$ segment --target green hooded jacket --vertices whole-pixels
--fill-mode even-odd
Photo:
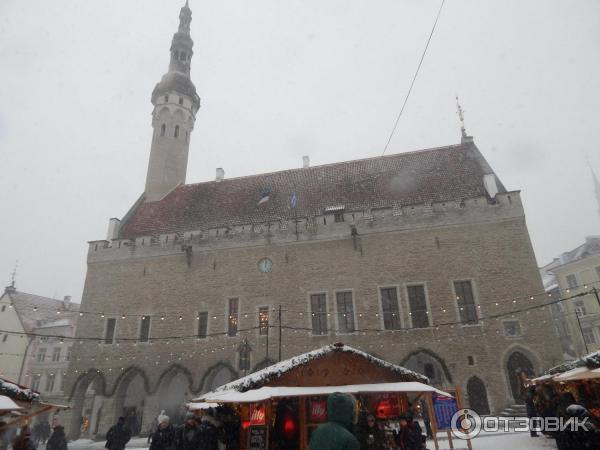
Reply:
[[[333,393],[328,398],[328,421],[320,426],[312,433],[310,441],[310,450],[359,450],[360,447],[357,439],[351,432],[354,415],[354,409],[355,403],[352,397],[348,395],[340,393]]]

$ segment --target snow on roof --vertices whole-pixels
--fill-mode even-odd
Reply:
[[[31,402],[31,401],[39,399],[39,394],[31,389],[24,387],[0,378],[0,395],[6,396],[14,400],[21,401]]]
[[[15,403],[12,399],[6,396],[2,395],[0,395],[0,411],[10,411],[22,409],[22,408]]]
[[[545,374],[553,375],[562,373],[578,368],[586,367],[589,369],[596,369],[600,368],[600,351],[595,351],[572,361],[569,361],[559,365],[551,368],[545,371]]]
[[[67,326],[71,325],[71,320],[69,319],[60,319],[55,321],[46,323],[37,328],[45,328],[60,327]]]
[[[278,378],[289,371],[295,368],[306,364],[315,359],[321,358],[335,351],[346,352],[358,355],[381,367],[389,369],[397,373],[408,376],[413,379],[406,381],[416,381],[425,383],[429,382],[428,378],[422,375],[395,364],[386,361],[364,352],[343,344],[330,344],[316,350],[296,356],[272,365],[266,368],[221,386],[212,392],[220,392],[228,390],[234,390],[242,392],[251,389],[262,386],[267,381]]]

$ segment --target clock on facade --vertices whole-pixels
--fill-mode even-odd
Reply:
[[[272,261],[268,258],[262,258],[258,263],[258,268],[260,272],[265,273],[271,272],[272,266],[273,265]]]

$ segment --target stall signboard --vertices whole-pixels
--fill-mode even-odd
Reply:
[[[433,393],[432,398],[433,406],[436,418],[438,430],[451,430],[452,426],[452,418],[459,409],[456,396],[452,397],[448,397]]]
[[[264,404],[257,403],[259,404],[252,404],[250,408],[250,426],[265,425],[265,408]]]
[[[327,421],[327,401],[323,398],[319,398],[317,399],[313,399],[310,401],[309,418],[309,423],[321,423]]]
[[[265,426],[252,426],[249,430],[249,441],[248,450],[267,450],[267,434]]]

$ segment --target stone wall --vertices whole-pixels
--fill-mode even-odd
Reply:
[[[529,294],[544,293],[518,196],[514,192],[511,201],[433,213],[429,226],[392,226],[408,219],[391,215],[359,224],[357,241],[348,233],[349,223],[334,224],[340,232],[309,237],[279,239],[249,237],[236,246],[221,235],[201,243],[191,240],[192,251],[188,254],[172,242],[130,247],[93,242],[90,246],[87,275],[81,310],[103,312],[106,317],[85,314],[77,330],[80,337],[102,337],[109,312],[117,318],[116,344],[108,345],[85,341],[75,346],[68,384],[74,399],[77,395],[78,379],[91,367],[105,380],[105,393],[114,408],[105,407],[101,432],[120,414],[116,399],[132,373],[141,373],[148,396],[145,403],[144,426],[159,412],[158,394],[174,371],[184,372],[190,381],[190,394],[208,390],[217,371],[224,370],[239,376],[237,350],[245,338],[251,346],[251,367],[265,363],[267,356],[266,337],[258,335],[258,306],[271,307],[268,359],[277,359],[279,346],[277,313],[272,310],[282,306],[282,355],[284,359],[332,342],[342,342],[398,364],[420,350],[432,355],[450,375],[452,385],[460,385],[465,392],[468,379],[475,375],[484,381],[492,410],[498,411],[513,402],[505,363],[513,350],[529,358],[536,372],[560,362],[560,348],[547,307],[514,316],[520,322],[521,336],[505,337],[501,319],[481,320],[475,325],[458,325],[459,314],[452,285],[454,280],[472,280],[480,318],[544,303],[545,295],[529,299]],[[431,328],[410,330],[406,286],[412,283],[425,283]],[[403,330],[383,331],[379,287],[398,287]],[[337,334],[335,292],[342,290],[352,290],[357,333]],[[309,295],[322,292],[327,294],[329,334],[315,337],[310,332]],[[240,298],[239,328],[244,331],[233,337],[225,336],[227,298]],[[180,338],[136,344],[141,315],[152,315],[151,337],[184,336],[183,342]],[[209,311],[209,334],[222,333],[205,339],[195,339],[198,311]],[[260,273],[256,263],[267,256],[273,263],[271,273]]]

